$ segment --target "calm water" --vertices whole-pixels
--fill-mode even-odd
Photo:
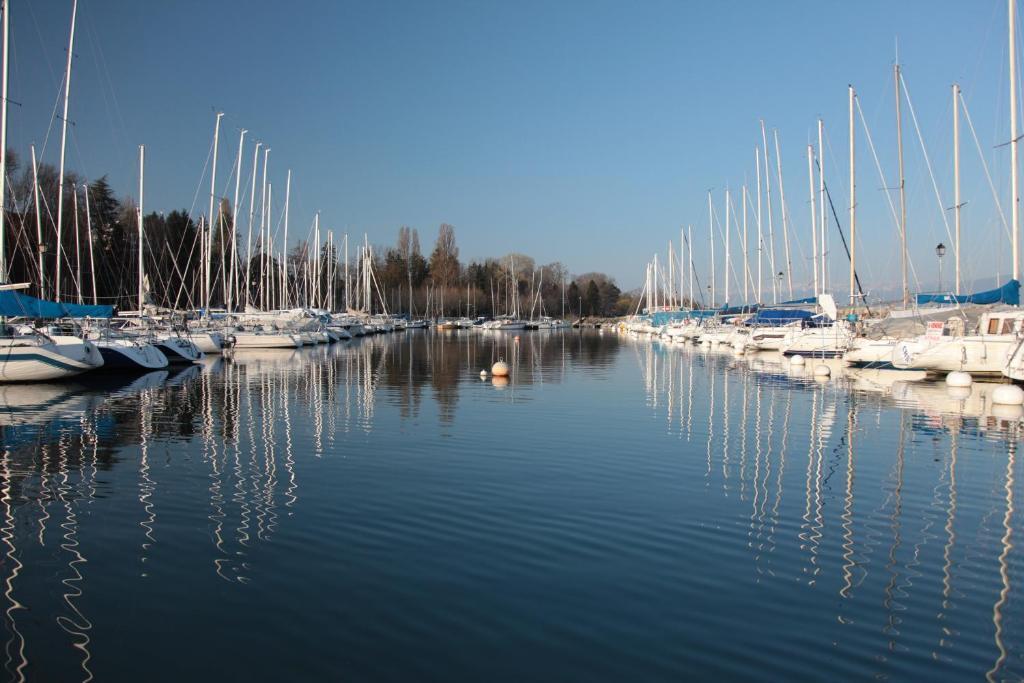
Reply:
[[[901,373],[867,372],[820,382],[764,358],[745,359],[597,333],[503,335],[412,332],[297,352],[246,352],[179,373],[58,385],[0,387],[0,584],[5,678],[51,681],[304,680],[677,680],[681,678],[767,680],[999,680],[1024,678],[1021,529],[1017,415],[990,405],[985,384],[953,396],[942,384],[910,384]],[[514,377],[505,387],[477,375],[500,356],[511,362]]]

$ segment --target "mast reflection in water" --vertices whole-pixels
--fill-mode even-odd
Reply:
[[[311,349],[242,352],[173,374],[163,371],[131,379],[83,376],[73,384],[1,386],[0,571],[3,577],[4,676],[9,680],[356,679],[422,680],[619,679],[1021,679],[1016,495],[1020,415],[989,401],[990,384],[956,391],[895,371],[834,371],[827,382],[799,373],[772,357],[736,357],[595,332],[501,334],[455,331],[412,332]],[[500,358],[512,368],[508,381],[478,375]]]

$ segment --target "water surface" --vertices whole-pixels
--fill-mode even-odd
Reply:
[[[242,352],[179,372],[128,378],[80,377],[75,383],[0,387],[0,575],[4,677],[13,680],[643,680],[716,679],[771,680],[1000,680],[1021,678],[1020,517],[1015,508],[1019,413],[990,404],[988,384],[960,394],[894,371],[841,372],[822,382],[768,357],[741,358],[596,332],[498,334],[461,331],[403,333],[299,351]],[[513,367],[509,382],[480,378],[478,372],[501,357]]]

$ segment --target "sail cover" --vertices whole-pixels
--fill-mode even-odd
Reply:
[[[916,300],[918,305],[935,303],[942,304],[978,304],[983,305],[1001,303],[1017,306],[1019,302],[1020,284],[1017,280],[1011,279],[1000,288],[971,294],[956,295],[947,293],[935,294],[918,294]]]
[[[113,314],[113,307],[104,305],[81,305],[43,300],[11,290],[0,290],[0,316],[9,317],[21,317],[53,319],[58,318],[110,318]]]

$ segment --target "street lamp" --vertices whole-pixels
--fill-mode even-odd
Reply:
[[[942,259],[946,252],[946,248],[944,244],[940,242],[935,248],[935,252],[938,258],[939,272],[939,290],[940,294],[943,290],[942,275]]]

